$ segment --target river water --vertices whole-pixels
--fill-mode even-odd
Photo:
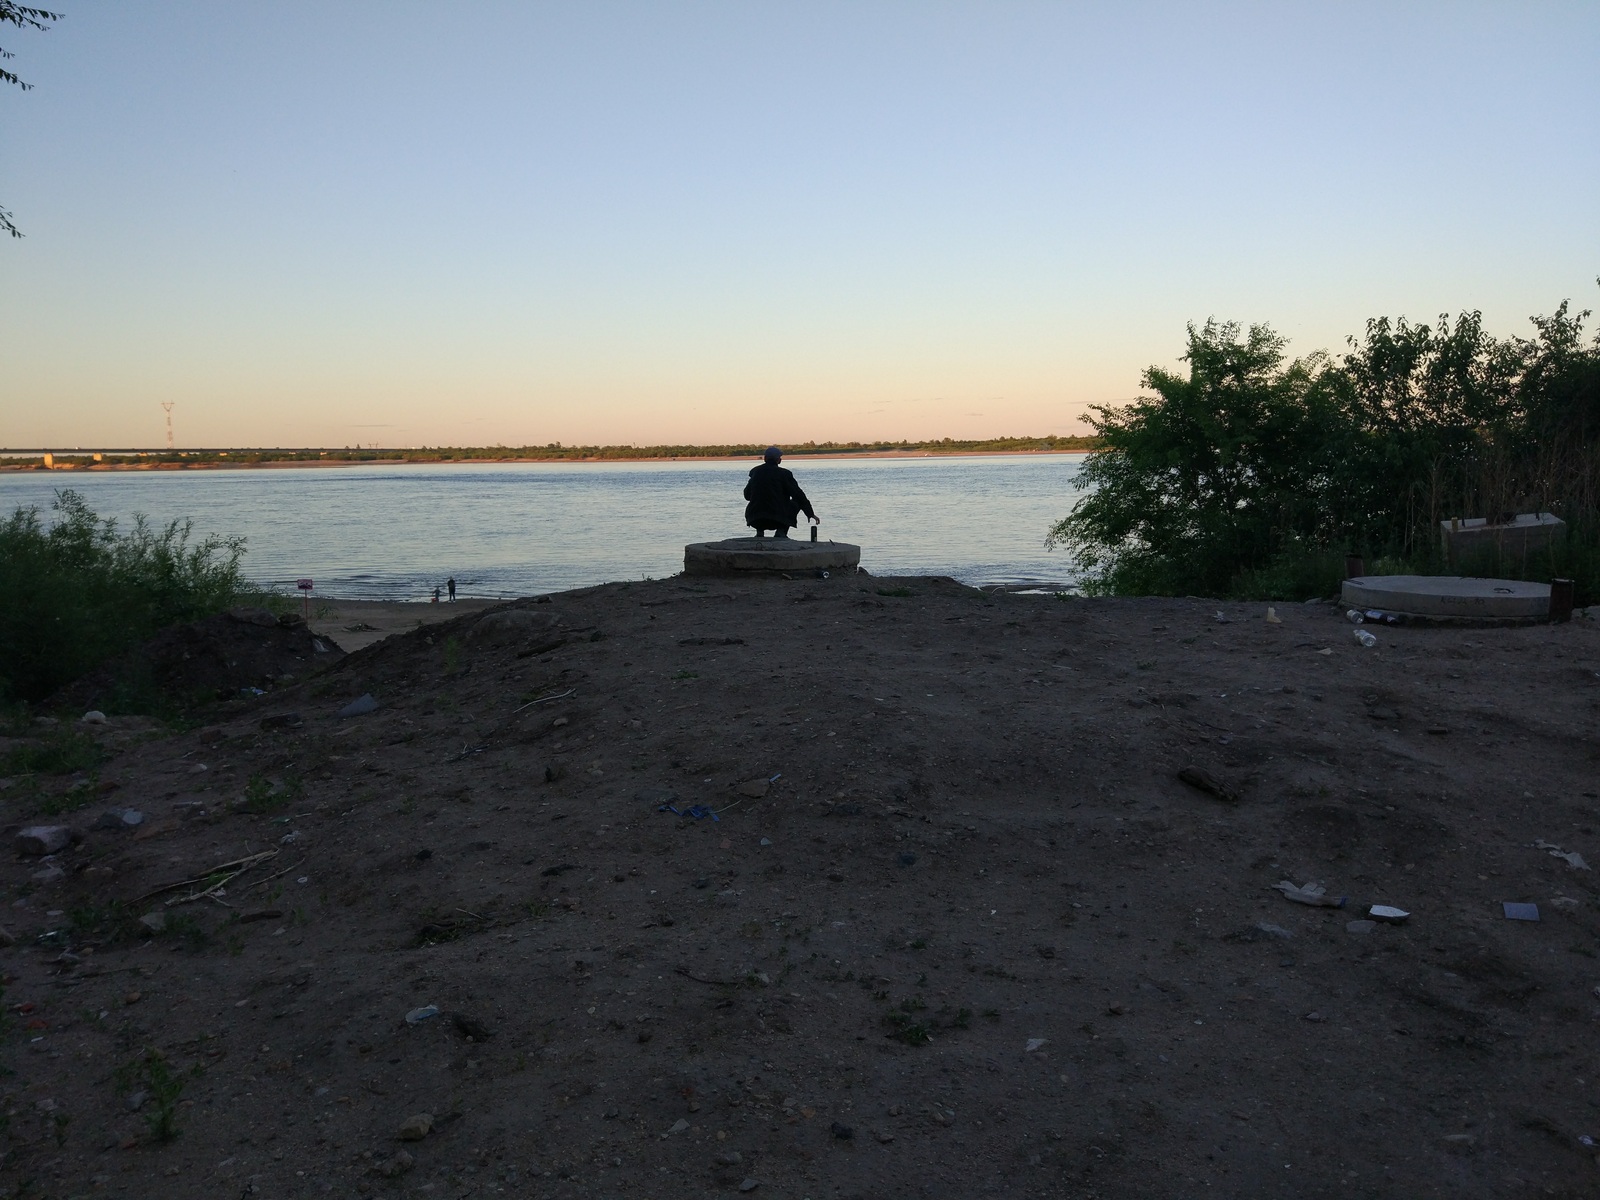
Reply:
[[[744,535],[742,485],[752,462],[469,464],[138,472],[0,473],[0,512],[36,504],[47,518],[56,487],[80,491],[97,513],[126,523],[138,512],[158,523],[191,518],[197,532],[246,537],[245,575],[258,584],[292,592],[297,577],[313,578],[319,596],[421,600],[452,574],[463,596],[502,597],[542,593],[603,582],[666,576],[681,571],[684,544]],[[822,519],[820,536],[861,545],[862,566],[874,574],[947,574],[969,584],[1065,583],[1074,578],[1064,554],[1044,550],[1045,535],[1076,501],[1081,454],[787,461]]]

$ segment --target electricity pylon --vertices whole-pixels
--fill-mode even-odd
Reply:
[[[174,450],[175,446],[172,418],[172,412],[175,402],[161,402],[161,406],[166,412],[166,431],[167,449],[170,451]]]

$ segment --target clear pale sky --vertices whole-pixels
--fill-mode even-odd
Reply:
[[[1507,336],[1565,299],[1600,306],[1600,3],[1574,2],[1102,3],[478,3],[59,0],[68,15],[50,33],[0,32],[31,92],[0,88],[0,201],[28,236],[0,243],[0,446],[162,445],[162,400],[174,401],[179,446],[771,441],[1078,433],[1084,405],[1133,397],[1143,367],[1177,359],[1189,320],[1266,321],[1290,337],[1293,352],[1338,347],[1371,316],[1482,309],[1491,332]]]

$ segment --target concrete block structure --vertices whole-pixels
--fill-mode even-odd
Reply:
[[[826,541],[814,542],[797,538],[743,537],[686,546],[684,574],[689,575],[740,576],[815,574],[818,570],[855,572],[860,560],[860,547],[849,543]]]
[[[1441,548],[1447,562],[1453,566],[1509,561],[1521,562],[1548,552],[1565,534],[1565,521],[1551,513],[1523,513],[1506,519],[1470,518],[1453,518],[1440,522]]]
[[[1344,581],[1341,590],[1341,604],[1364,611],[1377,610],[1418,617],[1488,621],[1543,620],[1551,615],[1551,585],[1501,579],[1434,576],[1390,575],[1357,577]]]

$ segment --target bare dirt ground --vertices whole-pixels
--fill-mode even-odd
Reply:
[[[1389,630],[1364,650],[1336,608],[1229,604],[984,595],[945,581],[852,577],[821,581],[629,583],[565,594],[391,637],[305,680],[180,735],[114,720],[97,785],[121,787],[68,816],[84,840],[51,859],[7,858],[3,1194],[10,1196],[633,1196],[1586,1197],[1599,1193],[1600,1075],[1596,875],[1553,854],[1577,852],[1598,865],[1600,626]],[[60,803],[64,779],[0,793],[12,831]],[[1321,882],[1346,908],[1301,907],[1272,886]],[[135,833],[93,828],[110,801],[148,814]],[[1408,909],[1408,922],[1348,932],[1369,902]],[[1231,804],[1178,781],[1192,765],[1240,793]],[[1505,920],[1504,901],[1537,903],[1538,923]],[[339,707],[367,692],[379,710],[341,720]],[[235,879],[213,868],[269,851]]]

